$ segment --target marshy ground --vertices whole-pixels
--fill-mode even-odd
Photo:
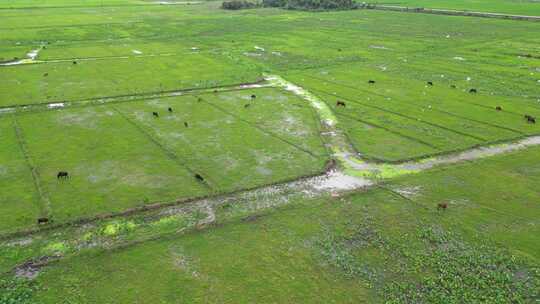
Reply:
[[[540,298],[540,123],[527,118],[540,118],[540,23],[536,22],[363,10],[331,12],[305,12],[276,9],[220,10],[220,2],[169,2],[122,0],[72,2],[27,0],[0,2],[0,236],[0,303],[365,303],[534,303]],[[539,4],[532,1],[519,5],[503,0],[484,2],[408,1],[400,5],[528,15],[538,15]],[[70,173],[67,178],[58,178],[60,172]]]

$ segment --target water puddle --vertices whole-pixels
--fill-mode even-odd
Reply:
[[[0,66],[11,66],[24,64],[28,64],[35,63],[40,51],[43,49],[43,45],[37,49],[32,50],[26,54],[26,58],[18,60],[11,61],[3,63],[0,64]]]

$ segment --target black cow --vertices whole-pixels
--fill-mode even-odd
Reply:
[[[252,105],[249,104],[246,104],[245,103],[244,108],[248,108]]]
[[[157,112],[152,112],[152,115],[157,118],[158,116],[159,118],[159,113]]]
[[[200,174],[196,173],[195,176],[196,179],[201,182],[204,182],[204,179]]]
[[[377,83],[373,80],[369,80],[368,83],[370,84],[374,84]]]
[[[524,114],[524,117],[527,121],[529,123],[534,123],[532,124],[536,123],[536,121],[535,117],[534,117],[530,115],[526,114],[525,116]]]
[[[336,103],[336,107],[343,106],[341,107],[346,107],[346,106],[345,102],[341,101],[337,101]]]
[[[77,61],[73,61],[73,64],[76,65],[77,63]]]
[[[475,88],[471,88],[469,91],[469,93],[477,93],[477,90]]]
[[[256,97],[255,93],[254,95],[253,93],[251,96],[251,99],[255,99]]]
[[[173,109],[170,107],[169,106],[168,111],[169,113],[173,113]]]
[[[450,85],[451,88],[455,89],[456,87],[456,85],[452,85],[454,84]]]
[[[69,178],[69,173],[65,171],[59,171],[57,174],[57,179],[65,179]]]
[[[187,128],[188,127],[188,123],[186,122],[184,122],[184,126]]]
[[[429,81],[428,80],[427,85],[432,86],[433,86],[433,82]]]
[[[43,76],[43,77],[47,77],[48,75],[48,73],[44,73]]]
[[[202,98],[200,96],[197,101],[200,102],[202,101]]]
[[[45,224],[49,222],[49,219],[45,217],[41,217],[43,218],[38,218],[38,224]]]
[[[502,107],[501,106],[497,106],[495,107],[496,111],[502,111]]]

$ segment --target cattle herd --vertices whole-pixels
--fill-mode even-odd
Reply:
[[[528,123],[536,124],[536,119],[535,117],[525,113],[524,117]],[[336,102],[336,107],[346,107],[346,103],[344,101],[338,100]],[[470,88],[468,92],[472,94],[476,94],[478,92],[476,88]],[[435,84],[431,81],[426,81],[427,86],[432,86]],[[501,111],[503,110],[501,106],[496,106],[495,109],[497,111]],[[374,84],[377,82],[374,80],[368,80],[369,85],[370,84]],[[449,86],[454,89],[457,88],[456,85],[453,84]],[[243,107],[249,107],[249,104],[247,104]]]
[[[57,174],[57,179],[62,180],[69,179],[70,175],[67,171],[59,171]],[[524,117],[528,123],[536,124],[536,118],[528,114],[525,114]],[[201,174],[195,173],[194,178],[201,182],[205,181]],[[338,100],[336,103],[336,107],[346,107],[346,102]],[[444,210],[448,207],[446,203],[439,203],[437,206],[438,209]],[[48,218],[39,218],[38,221],[39,224],[43,224],[48,223]],[[153,111],[151,115],[155,118],[160,118],[158,111]],[[468,92],[473,94],[478,92],[475,88],[471,88]],[[173,113],[173,108],[168,106],[167,110],[169,113]],[[496,106],[495,109],[497,111],[501,111],[503,110],[501,106]],[[377,82],[374,80],[369,80],[368,83],[370,84],[374,84]],[[428,80],[427,85],[429,86],[433,86],[433,82]],[[249,108],[251,104],[245,104],[243,108]],[[187,129],[189,126],[188,122],[184,122],[184,125]],[[252,94],[250,99],[255,99],[257,95]],[[451,85],[450,88],[456,88],[456,85]],[[202,98],[198,97],[198,102],[202,101]],[[43,75],[48,77],[48,72]],[[72,63],[76,64],[76,60]],[[218,91],[213,91],[216,93]]]

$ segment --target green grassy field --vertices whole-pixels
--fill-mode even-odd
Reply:
[[[262,8],[234,11],[220,10],[221,1],[182,3],[130,0],[0,0],[0,273],[0,303],[418,303],[535,303],[540,297],[538,220],[540,189],[539,147],[523,148],[520,152],[461,162],[419,173],[388,164],[412,161],[419,167],[439,156],[498,143],[501,151],[517,140],[540,135],[540,123],[528,123],[523,115],[540,116],[540,22],[362,10],[315,12]],[[540,16],[540,4],[532,1],[469,1],[405,0],[394,5],[458,9]],[[336,160],[337,177],[302,178],[323,173],[330,159]],[[349,178],[365,178],[367,189],[348,188]],[[32,262],[53,259],[33,275]],[[274,74],[289,82],[283,86],[266,79]],[[58,171],[69,171],[70,179],[57,180]],[[37,225],[37,218],[50,218],[52,225]],[[320,183],[336,183],[338,188],[317,188]],[[163,208],[141,211],[160,203]],[[117,217],[92,219],[113,214]]]
[[[318,135],[318,120],[304,102],[296,97],[276,89],[255,89],[247,91],[236,91],[198,96],[183,96],[98,106],[75,107],[58,110],[17,115],[15,119],[28,156],[38,174],[35,178],[42,192],[37,191],[32,183],[31,171],[25,163],[10,118],[3,119],[2,131],[10,135],[10,149],[2,159],[8,166],[1,171],[7,178],[5,183],[16,190],[1,196],[2,214],[17,215],[0,224],[2,231],[12,231],[37,221],[33,207],[38,206],[42,217],[48,217],[59,223],[127,209],[151,203],[165,202],[230,192],[294,179],[306,175],[316,174],[324,169],[327,153]],[[55,175],[60,171],[68,171],[71,175],[70,180],[59,181]],[[203,175],[204,183],[197,182],[195,174]],[[273,115],[261,116],[272,107]],[[161,114],[159,118],[152,117],[154,110]],[[292,103],[301,107],[287,107]],[[170,106],[174,113],[167,112]]]
[[[376,189],[339,198],[297,201],[282,209],[260,214],[258,218],[228,221],[209,230],[147,243],[109,252],[96,252],[63,261],[47,269],[39,279],[44,288],[37,295],[46,303],[53,303],[61,296],[67,301],[94,303],[115,301],[120,303],[145,302],[157,298],[167,302],[219,302],[223,303],[276,302],[359,303],[371,301],[419,301],[459,303],[481,300],[493,303],[504,303],[511,300],[529,302],[537,295],[539,275],[537,265],[540,251],[537,226],[540,207],[536,201],[540,179],[540,169],[535,161],[540,150],[535,148],[528,151],[448,168],[444,168],[396,180]],[[435,207],[438,202],[448,202],[449,208],[442,212]]]

